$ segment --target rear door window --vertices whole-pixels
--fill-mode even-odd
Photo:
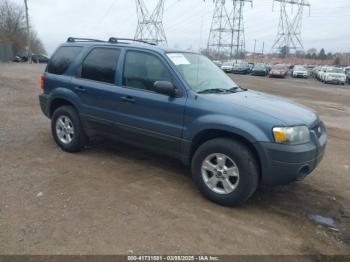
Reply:
[[[60,75],[64,74],[65,72],[71,64],[78,56],[81,52],[82,51],[82,47],[60,47],[53,56],[50,60],[50,61],[48,65],[48,72],[53,74]]]
[[[85,59],[82,65],[81,70],[81,78],[101,82],[113,84],[115,81],[115,73],[117,69],[118,60],[120,55],[120,50],[112,48],[94,48]]]

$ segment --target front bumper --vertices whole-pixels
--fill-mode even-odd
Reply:
[[[327,78],[325,82],[329,83],[338,84],[344,84],[345,82],[344,78],[343,80],[341,79],[331,78]]]
[[[252,71],[252,75],[259,76],[266,76],[266,72],[262,71]]]
[[[233,70],[233,73],[236,74],[249,74],[249,70]]]
[[[297,73],[292,75],[294,76],[292,77],[299,78],[306,78],[309,76],[307,74]]]
[[[270,72],[269,77],[278,78],[284,78],[287,76],[285,74],[271,73]]]
[[[257,147],[260,152],[261,159],[262,183],[268,185],[286,184],[295,181],[302,180],[316,168],[323,158],[327,143],[327,133],[322,122],[320,124],[322,131],[318,131],[319,126],[314,127],[311,131],[311,140],[309,143],[300,145],[285,145],[273,143],[258,143]]]

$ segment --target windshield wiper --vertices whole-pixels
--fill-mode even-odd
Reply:
[[[248,88],[243,87],[241,86],[237,86],[243,91],[248,91]]]
[[[225,93],[230,92],[229,89],[222,89],[218,88],[214,88],[212,89],[207,89],[197,92],[200,94],[210,94],[221,93]]]
[[[240,86],[235,86],[229,89],[219,88],[207,89],[197,92],[200,94],[207,94],[224,93],[234,93],[244,91],[245,91],[249,90]]]

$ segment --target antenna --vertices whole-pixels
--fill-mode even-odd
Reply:
[[[144,1],[142,0],[136,0],[138,23],[134,39],[146,42],[153,43],[161,45],[167,45],[167,41],[163,25],[163,20],[164,6],[165,0],[159,0],[155,8],[151,14],[149,12]]]
[[[211,27],[207,47],[208,53],[212,53],[213,56],[219,59],[224,59],[236,57],[236,62],[239,57],[244,56],[245,50],[245,39],[243,15],[243,11],[245,3],[248,2],[252,4],[252,0],[212,0],[215,4]]]

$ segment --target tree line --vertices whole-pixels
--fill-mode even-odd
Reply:
[[[25,12],[24,7],[13,2],[6,0],[0,0],[0,42],[8,43],[12,46],[13,50],[16,55],[23,54],[27,55],[26,46],[27,48],[27,40],[28,36],[27,33]],[[30,25],[30,34],[31,50],[33,54],[46,54],[46,51],[44,47],[35,30]]]
[[[321,48],[319,52],[314,48],[310,48],[306,53],[302,51],[298,51],[295,53],[295,57],[300,58],[310,59],[319,60],[328,60],[337,59],[334,54],[330,53],[332,52],[326,53],[326,52],[324,48]],[[285,58],[290,55],[290,51],[288,47],[287,46],[283,46],[285,47],[282,47],[279,56],[281,58]]]

